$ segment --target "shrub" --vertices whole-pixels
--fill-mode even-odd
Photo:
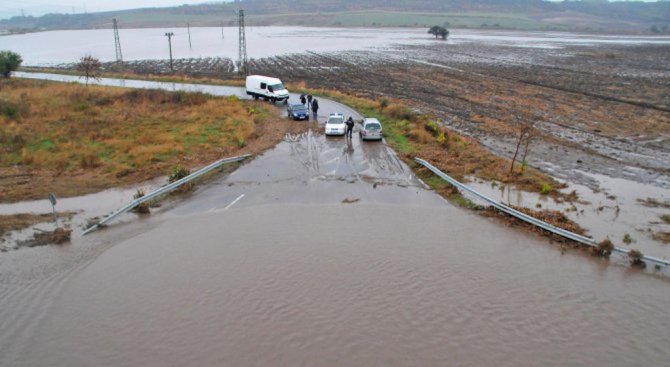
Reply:
[[[627,245],[629,245],[634,242],[633,238],[629,235],[631,234],[626,233],[623,238],[623,242]]]
[[[448,145],[448,137],[444,130],[441,130],[436,139],[437,143],[445,147],[449,146]]]
[[[16,119],[18,118],[20,114],[20,110],[18,105],[12,103],[7,101],[0,100],[0,115],[4,116],[9,119]]]
[[[133,210],[134,211],[141,214],[150,214],[150,210],[149,203],[145,201],[137,205]],[[140,188],[139,187],[133,197],[134,199],[138,199],[145,196],[145,193],[143,189]]]
[[[434,136],[437,136],[440,132],[440,127],[436,122],[432,121],[429,121],[425,123],[425,129]]]
[[[550,184],[546,183],[542,183],[541,185],[540,192],[541,195],[547,195],[551,192],[552,188]]]
[[[190,171],[182,166],[180,165],[176,165],[178,166],[173,167],[170,172],[168,176],[168,180],[170,183],[175,182],[189,175]]]
[[[611,254],[614,248],[614,247],[613,243],[608,239],[610,238],[607,238],[599,243],[598,243],[597,247],[593,249],[593,254],[596,256],[608,258]]]
[[[390,103],[388,99],[384,98],[380,100],[379,105],[379,110],[383,112],[384,109],[389,106]]]
[[[630,258],[631,264],[631,265],[636,266],[642,267],[642,268],[646,267],[646,265],[642,258],[643,258],[644,255],[640,251],[635,249],[631,249],[628,253],[628,257]]]
[[[80,157],[80,161],[79,164],[82,169],[93,168],[98,167],[100,164],[100,160],[97,154],[89,152],[84,154]]]
[[[0,73],[6,78],[10,78],[11,72],[17,70],[23,61],[20,55],[11,51],[4,50],[6,51],[0,51]]]

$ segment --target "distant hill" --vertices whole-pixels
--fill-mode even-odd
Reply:
[[[244,9],[250,24],[257,25],[357,26],[423,26],[439,24],[454,27],[523,29],[594,30],[617,31],[644,31],[655,25],[658,29],[667,29],[670,24],[670,1],[646,2],[591,0],[553,2],[538,0],[308,0],[239,0],[234,2],[214,3],[163,8],[152,8],[82,14],[49,14],[39,17],[15,17],[0,21],[0,29],[18,31],[65,29],[105,28],[110,26],[112,18],[117,18],[124,28],[139,27],[182,26],[188,21],[192,26],[210,26],[224,24],[233,25],[235,21],[234,11]]]

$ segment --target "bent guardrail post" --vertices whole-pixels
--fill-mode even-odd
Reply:
[[[498,202],[486,196],[463,184],[451,177],[421,158],[415,158],[416,162],[427,168],[435,174],[455,187],[468,193],[491,205],[495,208],[512,216],[553,233],[580,243],[592,247],[597,247],[598,243],[594,239],[577,234],[555,226],[518,211],[508,206]],[[661,265],[670,265],[670,261],[645,255],[641,259]],[[628,254],[628,250],[614,246],[613,251],[622,254]]]
[[[160,188],[144,196],[134,200],[130,203],[114,212],[100,221],[100,222],[86,229],[80,236],[83,236],[97,229],[102,225],[107,223],[116,217],[131,210],[140,204],[161,195],[171,191],[186,183],[191,181],[223,165],[224,164],[238,162],[250,157],[251,157],[250,153],[245,155],[222,159],[210,164],[183,178]]]

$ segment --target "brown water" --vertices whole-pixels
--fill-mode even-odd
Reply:
[[[517,231],[449,204],[423,186],[384,144],[332,139],[311,133],[290,138],[269,152],[203,188],[176,209],[137,222],[116,225],[66,246],[13,251],[0,256],[0,365],[5,366],[184,366],[235,365],[349,366],[538,365],[557,366],[574,365],[666,365],[670,354],[668,279],[624,266],[622,258],[613,258],[614,265],[574,252],[563,254],[545,239]]]

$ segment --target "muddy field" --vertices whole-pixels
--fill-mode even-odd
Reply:
[[[495,153],[508,157],[512,157],[518,123],[532,119],[543,135],[532,145],[529,164],[562,178],[594,187],[598,184],[581,172],[602,174],[670,187],[670,87],[670,73],[667,47],[628,47],[601,49],[578,48],[558,50],[494,47],[475,45],[436,45],[432,47],[406,47],[394,53],[370,52],[343,53],[329,55],[303,54],[253,61],[252,70],[259,73],[287,75],[289,80],[305,80],[310,87],[326,87],[377,97],[397,98],[440,119],[443,123],[460,132],[476,138]]]

